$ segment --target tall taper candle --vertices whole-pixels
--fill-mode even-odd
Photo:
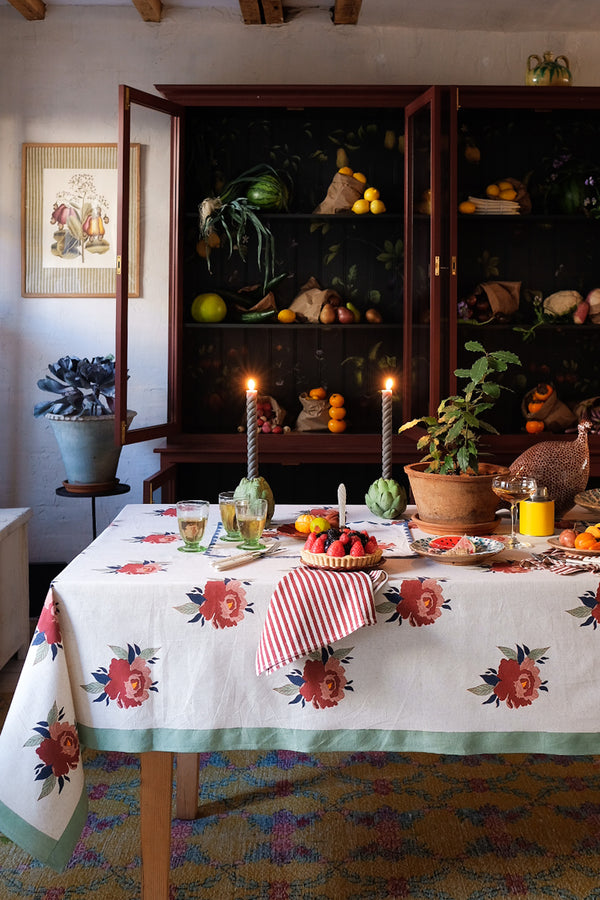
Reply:
[[[253,379],[249,379],[247,383],[246,400],[247,456],[247,478],[250,479],[258,477],[257,440],[257,391],[255,388],[255,383]]]
[[[346,521],[346,489],[344,484],[339,484],[338,489],[338,503],[339,523],[339,527],[341,528],[345,527]]]
[[[382,390],[382,477],[385,479],[391,478],[392,470],[392,391],[393,383],[392,379],[387,379],[385,389]]]

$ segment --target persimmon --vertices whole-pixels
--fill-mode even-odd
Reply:
[[[533,393],[533,401],[540,401],[544,402],[553,394],[554,390],[553,385],[546,383],[539,383]]]
[[[575,543],[574,545],[576,549],[585,550],[600,550],[600,540],[598,540],[591,534],[587,532],[582,532],[575,537]]]
[[[544,429],[544,422],[540,420],[532,419],[526,422],[525,427],[526,431],[530,434],[536,434],[542,432]]]

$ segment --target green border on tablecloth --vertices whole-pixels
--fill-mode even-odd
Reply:
[[[55,839],[30,824],[0,801],[0,832],[36,859],[58,872],[62,872],[66,868],[78,840],[86,823],[88,808],[87,793],[84,785],[79,801],[67,826],[59,839]]]
[[[91,728],[78,723],[78,731],[82,742],[92,749],[139,753],[152,751],[190,753],[224,750],[269,750],[276,749],[312,753],[339,752],[417,752],[459,755],[529,753],[541,753],[551,755],[600,755],[600,733],[509,732],[445,732],[391,731],[372,729],[344,730],[316,730],[253,728],[214,729],[210,730],[140,729],[123,730]]]

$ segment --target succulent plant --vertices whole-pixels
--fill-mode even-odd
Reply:
[[[408,499],[406,489],[393,479],[381,477],[372,483],[365,497],[366,505],[373,514],[385,519],[394,519],[399,517],[406,508]]]
[[[37,381],[37,386],[42,390],[58,395],[55,399],[38,403],[34,406],[34,416],[38,418],[46,414],[53,414],[75,417],[113,415],[115,407],[115,361],[113,356],[97,356],[91,359],[66,356],[47,366],[53,377],[45,377]]]

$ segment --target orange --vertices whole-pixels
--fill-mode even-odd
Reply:
[[[326,391],[323,387],[320,387],[309,390],[309,397],[313,399],[325,399],[326,395]]]
[[[333,433],[341,433],[345,431],[347,426],[345,420],[338,420],[330,418],[328,422],[328,426],[329,430]]]
[[[532,419],[526,422],[525,427],[527,432],[531,434],[535,434],[539,433],[544,430],[544,422],[540,420]]]
[[[342,407],[345,401],[343,395],[335,393],[330,396],[329,401],[329,405],[332,407]]]
[[[552,394],[554,389],[552,385],[545,383],[541,383],[537,385],[537,386],[533,394],[533,401],[544,401],[548,399]]]
[[[299,532],[305,534],[309,534],[311,524],[315,517],[311,514],[302,514],[295,520],[295,529]]]
[[[344,407],[331,407],[329,411],[329,415],[331,419],[341,420],[345,418],[346,414],[346,411]]]

